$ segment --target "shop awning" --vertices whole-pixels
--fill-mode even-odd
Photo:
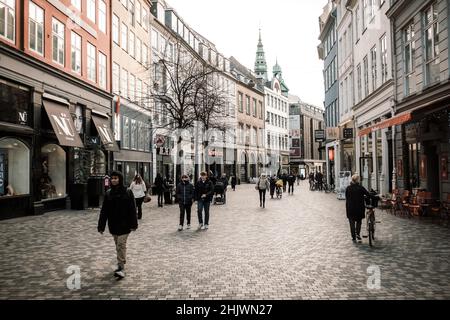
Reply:
[[[70,114],[67,106],[63,104],[47,100],[43,100],[44,108],[45,109],[54,131],[58,139],[60,145],[62,146],[79,147],[83,148],[84,146],[75,128],[74,122]]]
[[[98,133],[102,142],[102,146],[103,146],[105,150],[112,151],[119,151],[118,145],[115,141],[114,135],[111,129],[110,122],[108,118],[99,117],[99,116],[92,115],[92,118],[95,125]]]
[[[402,124],[412,120],[412,112],[405,112],[405,113],[398,115],[367,128],[365,128],[359,131],[358,136],[360,137],[379,130]]]

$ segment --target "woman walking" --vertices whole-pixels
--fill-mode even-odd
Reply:
[[[137,174],[130,185],[130,188],[133,193],[136,202],[137,212],[138,219],[142,219],[142,204],[146,195],[147,190],[145,182],[144,182],[139,174]]]
[[[260,202],[260,207],[265,208],[265,199],[266,191],[269,190],[270,186],[269,182],[267,178],[266,174],[262,173],[257,183],[256,188],[259,192]]]

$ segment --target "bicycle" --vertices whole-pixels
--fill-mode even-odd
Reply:
[[[365,198],[366,205],[365,206],[367,210],[366,213],[366,227],[368,232],[368,236],[364,236],[364,238],[369,238],[369,243],[370,247],[373,247],[373,243],[375,240],[375,227],[376,223],[380,223],[375,220],[375,208],[378,207],[378,202],[381,198],[372,190],[370,194],[370,196],[366,197]]]
[[[323,187],[326,194],[327,193],[334,192],[335,187],[334,184],[331,184],[325,183]]]

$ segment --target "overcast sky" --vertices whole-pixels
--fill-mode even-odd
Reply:
[[[317,50],[319,31],[318,18],[328,0],[229,0],[225,1],[215,0],[166,0],[189,26],[215,44],[218,50],[226,56],[233,56],[253,71],[258,40],[258,30],[261,25],[263,43],[270,77],[277,58],[283,72],[283,77],[292,94],[298,95],[302,100],[323,108],[324,91],[322,71],[323,63],[318,57]]]

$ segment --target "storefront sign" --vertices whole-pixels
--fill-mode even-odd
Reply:
[[[221,150],[213,149],[209,149],[208,151],[208,155],[212,157],[223,157],[223,151]]]
[[[49,119],[51,123],[53,129],[56,135],[61,146],[84,147],[79,135],[76,131],[74,123],[72,118],[66,105],[47,100],[44,100],[43,103]]]
[[[440,158],[441,162],[441,176],[442,180],[448,181],[448,155],[446,154],[442,154]]]
[[[411,120],[412,119],[412,115],[409,111],[409,113],[401,114],[381,122],[373,126],[359,130],[358,136],[360,136],[360,137],[379,130],[391,127],[405,123]]]
[[[324,142],[326,139],[325,134],[325,130],[315,130],[315,141],[318,142]]]
[[[119,151],[119,149],[115,141],[114,136],[111,129],[110,121],[108,118],[98,117],[93,115],[92,118],[105,150],[114,151]]]
[[[18,120],[19,124],[23,125],[27,125],[28,121],[28,115],[26,111],[22,111],[24,112],[18,112]]]
[[[339,128],[335,127],[329,127],[331,128],[326,128],[326,136],[327,140],[335,140],[339,139]]]
[[[346,128],[344,129],[343,130],[343,135],[344,139],[352,139],[353,137],[353,128]]]

